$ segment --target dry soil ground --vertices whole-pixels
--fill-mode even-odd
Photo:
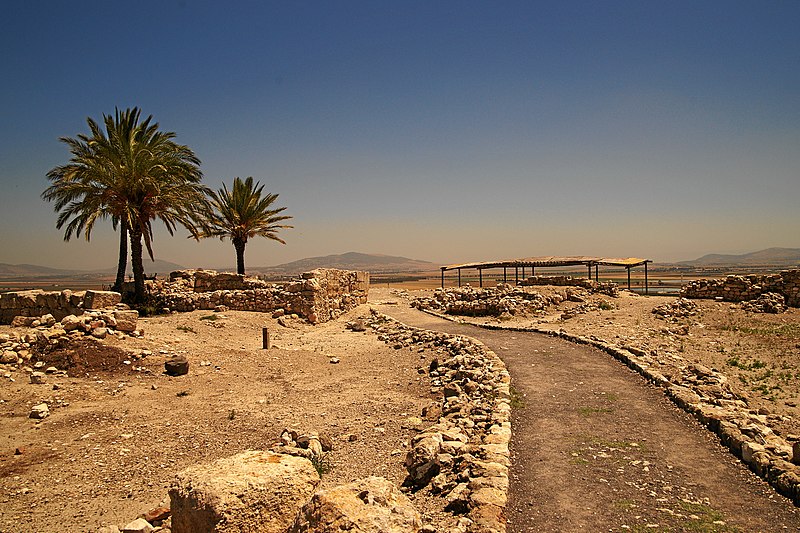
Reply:
[[[87,347],[72,354],[49,353],[51,361],[73,361],[69,377],[50,378],[46,385],[31,385],[24,370],[12,370],[10,378],[0,378],[0,532],[92,531],[105,524],[126,522],[163,501],[175,471],[251,448],[268,448],[286,426],[326,434],[335,441],[322,478],[326,487],[367,475],[382,475],[399,484],[404,479],[403,456],[412,430],[406,421],[431,400],[426,378],[416,371],[426,363],[414,349],[393,350],[368,333],[346,331],[345,321],[368,311],[365,306],[334,322],[316,326],[290,320],[287,328],[262,313],[228,312],[212,321],[210,312],[199,312],[141,319],[146,332],[144,339],[109,340],[105,348]],[[659,320],[651,313],[653,306],[675,298],[591,297],[609,301],[608,310],[593,310],[562,322],[558,317],[572,302],[546,316],[519,320],[519,324],[544,321],[538,325],[633,342],[721,369],[757,402],[784,419],[777,420],[782,433],[798,433],[796,402],[800,388],[800,310],[778,315],[752,315],[728,304],[701,302],[700,314],[671,323]],[[190,375],[174,378],[163,375],[163,362],[173,354],[185,354],[191,362]],[[412,497],[429,522],[446,523],[437,502],[421,491]],[[27,418],[31,405],[48,401],[53,414],[39,423]],[[579,458],[605,443],[575,440],[569,444]],[[405,300],[388,290],[371,290],[372,301]],[[261,350],[261,333],[264,326],[271,330],[274,349]],[[605,417],[603,398],[597,397],[597,410],[591,420]],[[563,523],[548,523],[543,530],[561,530]],[[152,353],[139,360],[132,357],[145,349]],[[620,451],[599,450],[610,456]]]
[[[324,462],[323,486],[332,486],[370,475],[384,476],[399,485],[404,479],[403,459],[410,434],[404,419],[418,415],[429,400],[428,384],[418,373],[420,353],[388,347],[369,332],[357,333],[345,329],[346,319],[368,311],[364,306],[337,321],[314,327],[297,320],[288,320],[289,327],[281,327],[268,315],[244,312],[217,314],[198,312],[142,319],[145,338],[107,341],[105,349],[94,344],[76,351],[69,377],[49,379],[46,385],[31,385],[25,372],[18,370],[0,381],[0,532],[94,531],[101,525],[126,523],[163,501],[174,474],[187,466],[251,449],[267,449],[286,427],[318,432],[332,437],[335,446]],[[164,376],[164,361],[173,354],[184,354],[190,359],[190,373],[184,377]],[[27,417],[31,406],[43,401],[49,402],[53,414],[39,423]],[[436,509],[418,495],[417,506],[435,522]],[[262,329],[268,326],[275,347],[262,350]],[[68,360],[63,352],[48,355],[50,361]],[[153,352],[138,361],[130,356],[144,350]]]

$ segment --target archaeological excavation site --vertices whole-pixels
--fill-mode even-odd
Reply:
[[[685,284],[677,297],[630,291],[630,284],[592,279],[594,263],[573,275],[555,275],[511,262],[443,266],[440,287],[410,289],[371,284],[369,272],[319,268],[282,283],[211,270],[180,270],[147,282],[148,304],[138,310],[122,302],[122,294],[108,291],[23,291],[0,293],[0,486],[1,532],[181,533],[200,532],[415,532],[440,533],[550,531],[798,531],[800,516],[800,270],[695,281]],[[472,286],[460,278],[467,268],[503,272]],[[615,261],[624,268],[646,267],[648,263]]]

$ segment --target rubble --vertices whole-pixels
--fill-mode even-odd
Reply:
[[[775,314],[783,312],[787,310],[785,299],[781,294],[769,292],[760,295],[754,299],[741,304],[742,309],[747,311],[761,313],[771,313]]]
[[[404,463],[408,472],[404,485],[417,490],[427,486],[446,500],[448,510],[456,514],[464,514],[463,531],[505,532],[505,509],[508,489],[509,445],[511,433],[510,376],[501,359],[483,344],[471,338],[424,330],[407,326],[373,310],[373,318],[369,325],[384,343],[402,347],[424,347],[440,354],[424,369],[431,379],[431,392],[441,397],[438,404],[424,410],[421,417],[430,419],[435,412],[435,423],[413,436]]]
[[[652,313],[656,315],[657,318],[665,319],[678,318],[683,318],[696,315],[698,311],[698,305],[694,302],[686,298],[679,298],[672,302],[654,307]]]
[[[766,293],[775,293],[784,297],[786,307],[800,307],[800,269],[785,270],[777,274],[737,276],[732,274],[723,279],[696,280],[683,286],[680,293],[682,297],[697,299],[717,299],[730,302],[740,302],[753,300]]]

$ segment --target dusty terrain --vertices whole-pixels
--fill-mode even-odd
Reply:
[[[323,463],[323,486],[332,486],[370,475],[384,476],[399,485],[405,477],[403,461],[410,431],[405,425],[406,417],[417,416],[429,399],[428,385],[416,370],[422,358],[416,351],[392,349],[368,332],[357,333],[345,329],[346,319],[368,312],[364,306],[337,321],[314,327],[299,320],[288,320],[289,327],[280,327],[269,315],[245,312],[210,313],[198,312],[142,319],[145,338],[108,341],[109,348],[83,347],[68,377],[50,377],[47,384],[31,385],[25,372],[18,369],[0,381],[0,532],[93,531],[105,524],[124,524],[163,501],[175,473],[188,466],[251,449],[267,449],[286,427],[318,432],[332,438],[335,446]],[[171,378],[163,374],[165,359],[173,354],[186,354],[191,364],[189,375]],[[44,400],[51,405],[52,415],[40,422],[27,418],[31,406]],[[437,511],[421,493],[414,503],[430,522]],[[262,329],[268,326],[275,347],[262,350]],[[68,358],[62,353],[51,353],[46,359],[57,363]],[[152,352],[139,360],[133,358],[144,350]]]
[[[244,312],[209,313],[198,312],[141,319],[146,335],[141,339],[109,340],[103,347],[85,348],[76,354],[50,353],[46,358],[64,368],[72,360],[69,377],[50,377],[45,385],[31,385],[25,372],[3,367],[0,387],[0,531],[94,531],[101,525],[126,523],[163,500],[174,474],[187,466],[240,452],[246,448],[269,448],[286,426],[330,435],[335,445],[324,466],[323,485],[330,486],[368,475],[383,475],[399,485],[404,479],[403,458],[412,429],[408,423],[431,399],[426,377],[418,373],[418,367],[427,366],[426,354],[407,349],[395,350],[369,333],[347,331],[345,321],[369,312],[365,305],[336,321],[314,327],[294,319],[284,328],[268,315]],[[551,327],[658,350],[720,369],[756,405],[771,413],[773,425],[786,436],[799,433],[797,400],[800,396],[800,309],[777,315],[753,314],[727,303],[700,301],[696,315],[666,320],[656,318],[651,309],[676,298],[590,295],[585,303],[565,302],[539,316],[517,317],[503,323]],[[438,502],[421,491],[411,496],[428,523],[447,525]],[[173,354],[186,354],[191,364],[189,376],[165,377],[163,362]],[[373,288],[370,300],[405,304],[414,294]],[[27,417],[31,406],[44,401],[50,403],[52,414],[39,423]],[[261,327],[268,327],[275,347],[262,350]],[[563,321],[561,315],[583,305],[585,311]],[[564,291],[560,288],[536,287],[541,291]]]

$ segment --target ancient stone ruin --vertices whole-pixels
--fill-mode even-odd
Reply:
[[[156,280],[149,282],[148,287],[158,306],[174,311],[213,310],[221,306],[234,310],[266,312],[281,310],[288,314],[297,314],[312,323],[326,322],[367,301],[369,272],[328,269],[318,269],[302,274],[299,279],[282,284],[271,284],[259,279],[237,274],[223,273],[207,270],[185,270],[172,272],[168,280]]]
[[[789,307],[800,307],[800,268],[781,272],[776,274],[748,275],[730,275],[723,279],[700,280],[691,282],[682,287],[680,294],[683,298],[704,299],[717,299],[729,302],[741,302],[754,300],[769,293],[782,296],[784,300],[784,304]],[[778,300],[774,297],[769,298],[773,300]]]

